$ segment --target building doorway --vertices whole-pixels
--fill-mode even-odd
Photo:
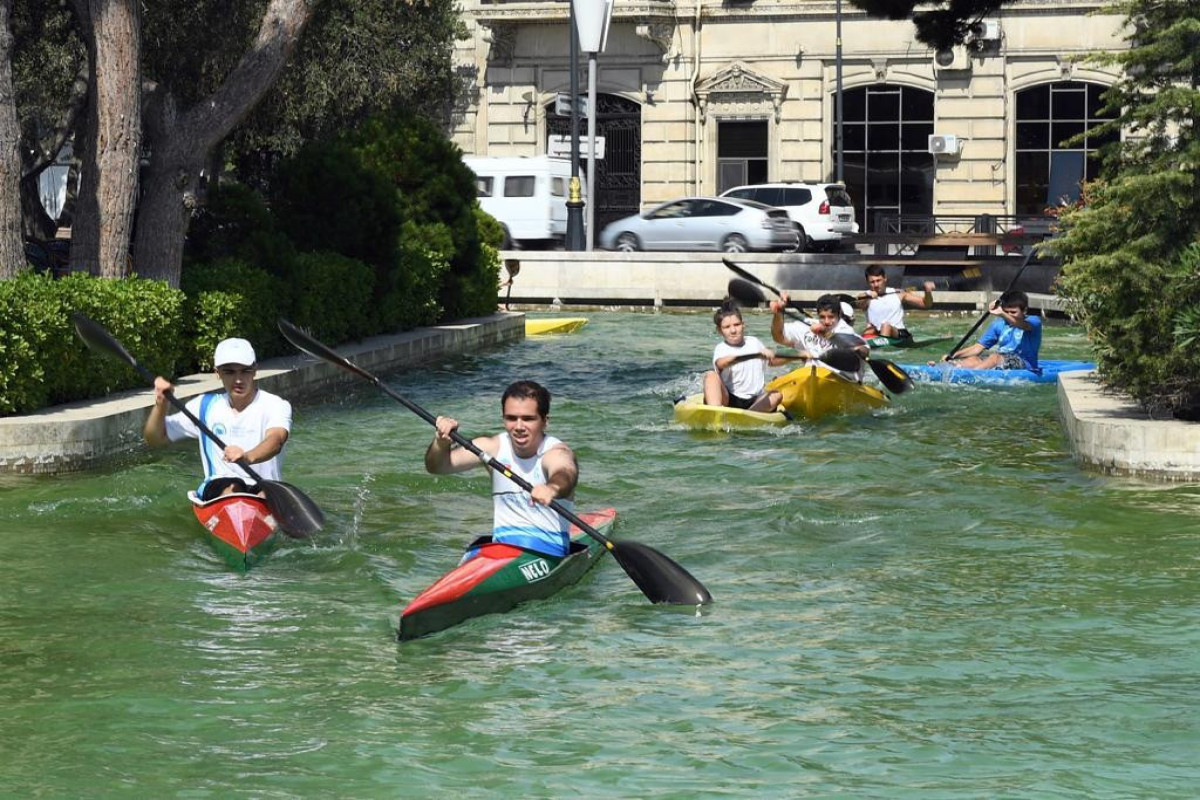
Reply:
[[[764,183],[768,181],[769,137],[768,120],[738,121],[719,120],[718,125],[717,160],[718,194],[742,185]]]
[[[596,161],[595,214],[596,235],[610,222],[639,212],[641,192],[641,109],[638,103],[615,95],[598,93],[596,97],[597,115],[596,125],[598,137],[604,137],[605,145],[604,157]],[[546,136],[570,136],[570,117],[555,114],[553,102],[546,106]],[[587,178],[587,159],[580,159],[580,177]],[[587,119],[581,119],[580,130],[581,139],[586,137]]]
[[[880,217],[900,215],[932,215],[935,171],[934,156],[928,152],[928,136],[934,132],[934,96],[932,92],[911,87],[879,84],[845,91],[843,95],[844,132],[843,149],[845,183],[852,199],[861,228],[865,232],[876,231]],[[836,120],[829,142],[836,142]]]

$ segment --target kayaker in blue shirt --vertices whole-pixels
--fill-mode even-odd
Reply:
[[[491,470],[494,511],[493,541],[510,544],[553,557],[564,557],[570,548],[568,521],[548,506],[555,500],[570,511],[574,510],[573,496],[578,478],[578,467],[574,454],[565,443],[546,433],[550,408],[550,392],[534,381],[517,381],[506,388],[501,399],[504,433],[472,439],[475,446],[533,485],[532,491],[527,493],[497,470]],[[459,473],[485,464],[468,449],[453,447],[450,435],[459,426],[453,418],[438,416],[435,423],[435,435],[425,454],[425,468],[432,474]]]
[[[1028,314],[1028,296],[1022,291],[1010,291],[1003,294],[989,309],[989,313],[997,317],[978,342],[943,358],[956,362],[954,367],[968,369],[1022,369],[1041,374],[1038,358],[1042,333],[1042,320],[1040,316]],[[986,352],[994,347],[994,352]]]

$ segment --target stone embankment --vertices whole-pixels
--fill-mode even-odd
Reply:
[[[142,447],[141,429],[154,397],[151,389],[141,389],[45,409],[30,414],[0,418],[0,473],[62,473],[90,468],[112,458],[127,455]],[[524,314],[500,313],[493,316],[369,339],[337,347],[337,351],[374,374],[384,374],[434,360],[520,340],[524,338]],[[363,381],[327,363],[302,354],[266,360],[259,364],[258,380],[264,388],[292,400],[315,396],[341,384]],[[211,372],[178,378],[176,393],[182,400],[220,387],[220,383]]]
[[[1132,399],[1105,389],[1094,372],[1059,375],[1058,396],[1063,420],[1077,460],[1084,467],[1111,474],[1143,478],[1157,481],[1200,482],[1200,424],[1176,420],[1151,419]]]

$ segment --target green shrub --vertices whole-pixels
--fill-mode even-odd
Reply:
[[[285,352],[284,342],[276,324],[277,318],[288,313],[286,282],[262,270],[237,259],[225,258],[210,264],[190,265],[182,272],[181,287],[187,296],[186,309],[187,327],[189,332],[188,357],[199,371],[212,370],[212,357],[216,344],[223,339],[231,337],[245,338],[251,342],[260,360]]]
[[[78,310],[106,327],[142,365],[157,374],[173,376],[182,354],[181,312],[184,294],[162,282],[137,279],[105,280],[78,273],[57,280],[27,272],[12,280],[0,282],[0,414],[24,413],[45,406],[107,394],[122,389],[146,385],[146,381],[124,363],[88,349],[75,333],[69,315]]]
[[[1200,306],[1200,236],[1197,232],[1196,211],[1200,207],[1191,177],[1185,172],[1166,172],[1149,175],[1126,175],[1107,183],[1089,185],[1085,207],[1065,213],[1061,221],[1067,234],[1054,242],[1054,250],[1064,258],[1057,289],[1070,303],[1071,312],[1084,326],[1093,345],[1101,375],[1107,384],[1127,393],[1153,412],[1166,413],[1200,406],[1200,352],[1188,344],[1188,310]]]
[[[388,180],[398,193],[402,219],[415,224],[415,228],[405,227],[405,235],[419,235],[420,243],[405,242],[406,247],[445,255],[448,265],[442,276],[437,298],[445,318],[451,319],[489,314],[495,311],[498,276],[494,263],[482,258],[474,174],[463,164],[461,150],[425,119],[396,116],[374,118],[359,128],[349,140],[360,155],[366,168]]]
[[[474,213],[481,243],[488,245],[498,250],[503,246],[505,237],[503,225],[494,217],[485,211],[476,203]]]
[[[296,289],[290,321],[309,330],[315,337],[332,344],[365,337],[374,332],[372,308],[374,271],[367,264],[336,253],[316,252],[303,254],[297,259]]]
[[[442,310],[437,298],[444,274],[449,268],[449,257],[444,248],[430,245],[418,226],[407,220],[399,242],[397,267],[388,274],[386,288],[379,305],[380,330],[393,331],[433,324],[440,318]]]
[[[341,141],[308,144],[296,157],[284,163],[273,189],[273,206],[282,230],[303,251],[332,251],[369,264],[382,275],[391,270],[395,262],[395,243],[402,219],[394,188],[387,179],[367,168],[356,151]]]
[[[225,183],[210,193],[208,202],[189,226],[185,270],[193,263],[209,263],[224,258],[236,258],[282,278],[290,275],[297,252],[295,246],[278,227],[270,210],[260,195],[249,187],[235,183]]]

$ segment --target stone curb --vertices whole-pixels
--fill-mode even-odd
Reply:
[[[1081,465],[1104,473],[1167,482],[1200,482],[1200,425],[1178,420],[1157,420],[1149,418],[1144,410],[1128,397],[1104,388],[1095,372],[1060,374],[1057,391],[1064,424],[1077,460]]]
[[[143,447],[141,430],[154,396],[151,389],[138,389],[44,409],[29,414],[0,418],[0,473],[51,474],[84,470]],[[342,345],[335,349],[372,373],[383,374],[439,358],[523,340],[524,336],[524,314],[500,312],[495,315],[391,335],[373,337],[358,343]],[[259,364],[258,380],[263,387],[292,401],[320,394],[332,386],[363,381],[327,363],[303,354],[265,360]],[[177,396],[186,399],[221,386],[211,372],[181,377],[177,382]]]

